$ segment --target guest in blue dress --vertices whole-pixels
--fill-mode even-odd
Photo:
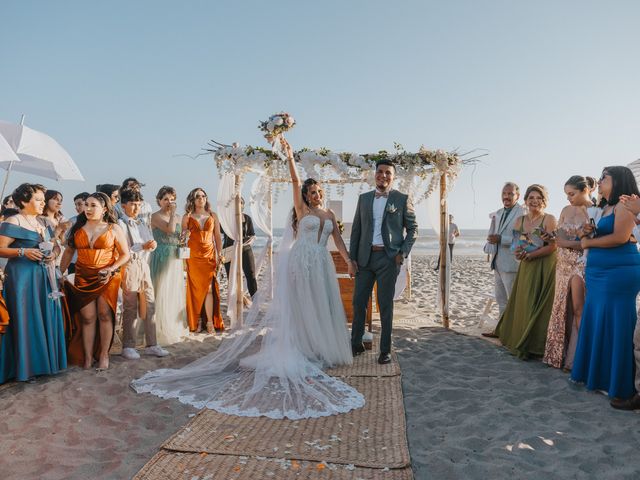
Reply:
[[[9,316],[9,323],[0,345],[0,384],[12,379],[24,382],[37,375],[54,374],[66,368],[67,364],[62,312],[59,299],[50,298],[52,290],[44,261],[53,261],[53,256],[45,257],[38,245],[48,238],[48,231],[38,216],[42,214],[45,202],[44,195],[46,190],[42,185],[22,184],[12,194],[20,213],[11,217],[0,225],[0,257],[9,258],[5,271],[4,295]]]
[[[606,391],[611,398],[629,398],[635,395],[634,372],[633,334],[637,319],[636,306],[636,297],[640,289],[640,254],[631,234],[635,224],[633,215],[619,203],[621,195],[640,195],[634,176],[627,167],[618,166],[605,168],[599,181],[599,192],[602,198],[603,213],[595,231],[595,238],[588,238],[592,228],[584,227],[581,243],[582,248],[588,251],[585,280],[586,286],[586,296],[571,379],[585,383],[588,389]]]

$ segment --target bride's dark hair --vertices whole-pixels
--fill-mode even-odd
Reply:
[[[309,203],[307,199],[307,194],[310,187],[314,185],[319,185],[319,182],[312,178],[306,179],[301,188],[302,197],[307,207],[310,207]],[[292,210],[292,225],[294,233],[297,234],[297,227],[298,221],[295,206]]]

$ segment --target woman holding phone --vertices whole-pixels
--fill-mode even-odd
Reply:
[[[500,339],[503,345],[519,358],[526,359],[532,356],[540,356],[544,354],[548,324],[552,309],[555,288],[556,244],[554,240],[546,241],[542,238],[545,232],[555,232],[557,225],[555,217],[544,212],[548,202],[548,194],[546,188],[538,184],[533,184],[527,188],[524,198],[527,213],[516,220],[515,225],[519,227],[513,232],[514,242],[512,248],[516,257],[520,262],[516,278],[505,310],[494,332]]]
[[[151,224],[153,236],[157,243],[157,248],[151,253],[150,262],[150,270],[155,292],[156,332],[158,344],[163,345],[169,345],[177,342],[189,333],[186,311],[186,295],[183,260],[179,258],[178,253],[181,231],[181,217],[176,211],[176,192],[174,188],[169,186],[162,186],[155,197],[160,209],[151,215]]]

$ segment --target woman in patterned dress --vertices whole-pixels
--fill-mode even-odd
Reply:
[[[558,248],[557,255],[554,302],[547,332],[547,338],[543,360],[547,364],[556,368],[563,368],[567,371],[571,370],[577,342],[579,325],[585,298],[584,273],[585,264],[578,234],[580,228],[590,220],[586,209],[592,206],[590,195],[590,190],[587,179],[582,176],[572,176],[565,184],[564,188],[569,204],[562,210],[558,224],[556,243]]]

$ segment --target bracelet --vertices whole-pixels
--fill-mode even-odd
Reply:
[[[20,247],[19,249],[18,247],[18,257],[24,257],[25,249],[24,247]]]

